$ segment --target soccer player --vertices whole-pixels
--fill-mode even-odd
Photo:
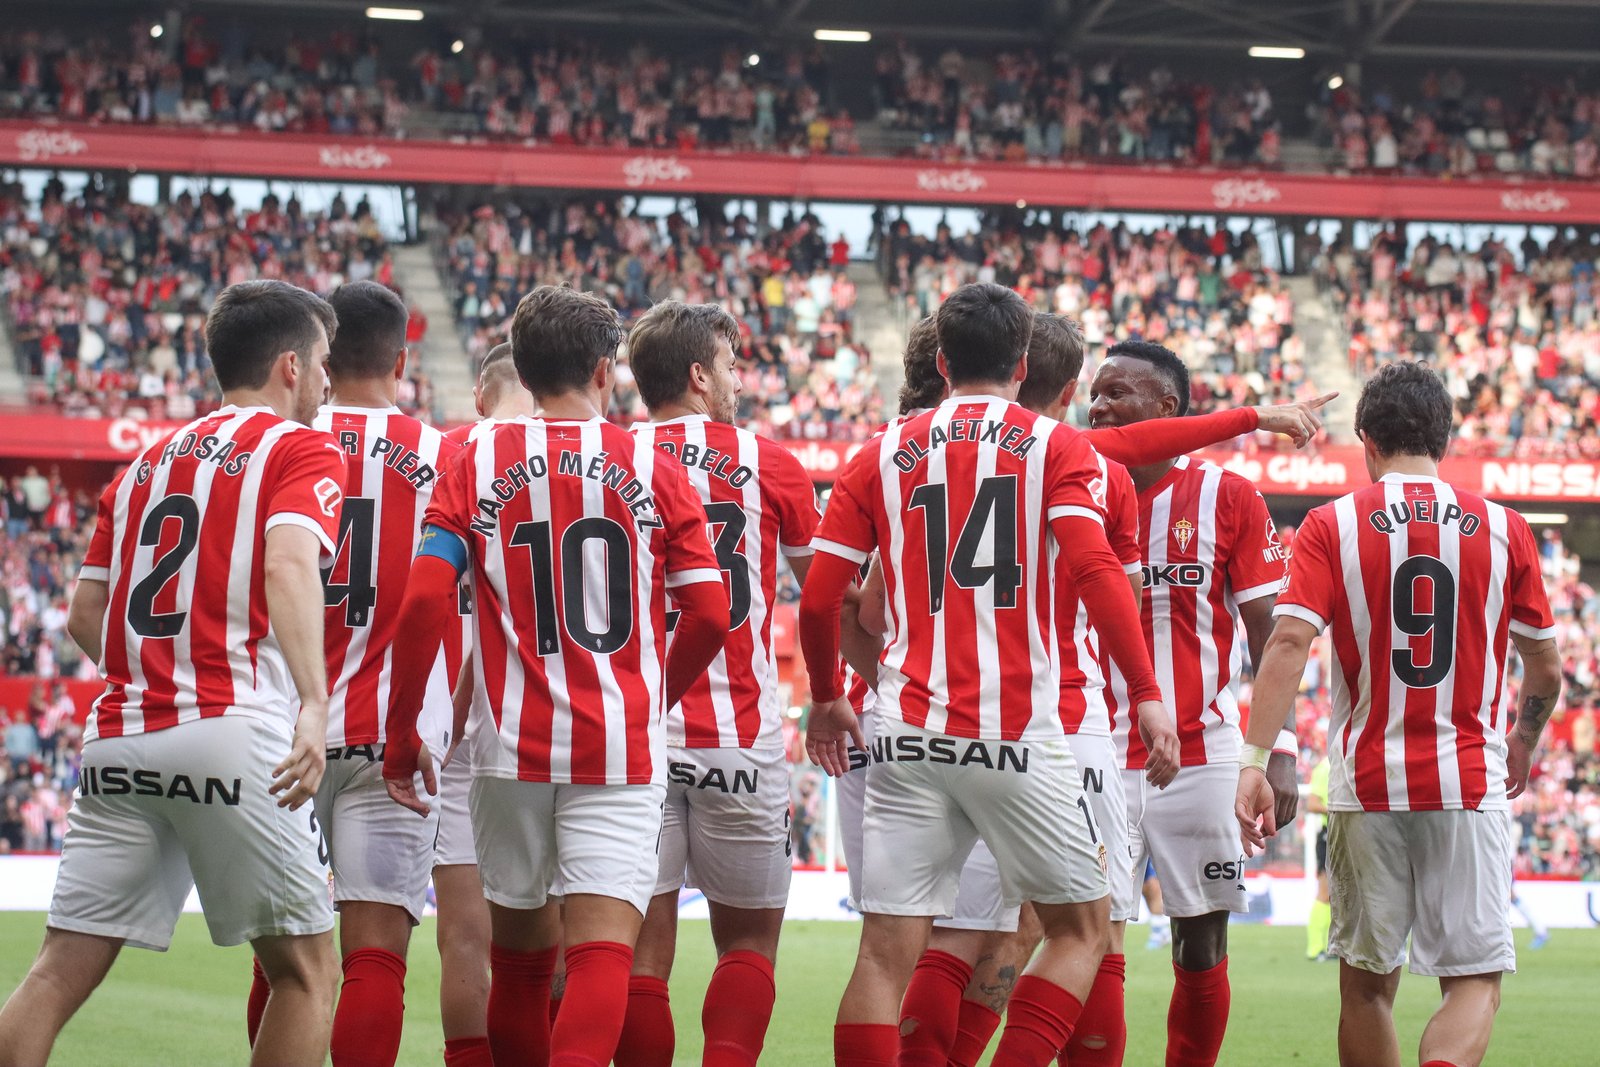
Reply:
[[[40,956],[0,1014],[0,1052],[9,1063],[43,1064],[61,1028],[105,977],[123,944],[165,950],[190,889],[197,887],[212,939],[218,946],[250,942],[272,986],[252,1052],[254,1065],[321,1064],[327,1051],[337,973],[321,834],[311,801],[324,775],[328,701],[319,564],[334,555],[346,469],[344,455],[329,436],[309,428],[326,389],[325,363],[338,320],[326,301],[281,281],[260,280],[231,285],[219,295],[206,320],[206,346],[225,405],[147,449],[106,488],[71,608],[68,628],[108,681],[86,726],[82,769]]]
[[[402,613],[384,773],[396,800],[422,813],[429,807],[412,786],[417,769],[433,792],[431,757],[415,732],[428,667],[455,615],[457,581],[469,570],[473,587],[473,671],[477,690],[469,734],[476,773],[470,799],[476,856],[492,927],[488,1034],[494,1062],[596,1067],[610,1062],[623,1024],[633,947],[655,881],[666,773],[661,718],[711,662],[727,633],[728,599],[705,529],[706,516],[678,462],[605,420],[622,333],[615,311],[597,295],[543,285],[521,299],[511,325],[513,361],[542,414],[501,423],[467,448],[445,473],[427,514]],[[547,1006],[558,937],[566,937],[567,991],[552,1033]],[[668,594],[679,610],[670,659],[666,655]],[[566,892],[559,914],[548,893],[557,876]]]
[[[1477,1067],[1487,1050],[1503,974],[1516,968],[1508,910],[1513,854],[1506,810],[1526,785],[1533,753],[1561,692],[1561,667],[1535,539],[1519,514],[1440,480],[1437,471],[1451,434],[1453,403],[1436,373],[1421,363],[1399,362],[1383,366],[1364,384],[1354,423],[1373,484],[1310,511],[1295,540],[1289,582],[1276,607],[1277,622],[1256,680],[1247,744],[1239,759],[1236,810],[1246,848],[1260,847],[1277,828],[1274,789],[1262,772],[1272,739],[1291,710],[1311,642],[1323,628],[1332,630],[1334,701],[1329,727],[1328,862],[1333,916],[1329,952],[1341,958],[1339,1052],[1344,1067],[1398,1067],[1402,1059],[1391,1013],[1409,937],[1410,970],[1439,979],[1443,1003],[1421,1035],[1422,1067]],[[1523,659],[1521,707],[1514,715],[1505,681],[1511,644]]]
[[[1032,900],[1045,932],[1044,949],[1017,985],[995,1064],[1043,1065],[1063,1047],[1090,986],[1107,934],[1107,885],[1087,803],[1056,712],[1059,675],[1053,620],[1054,554],[1069,554],[1075,580],[1142,700],[1159,701],[1121,567],[1105,542],[1093,452],[1076,431],[1026,412],[1012,401],[1025,372],[1033,314],[1015,293],[997,285],[964,285],[936,314],[940,365],[952,395],[933,412],[886,430],[854,457],[836,484],[816,542],[818,554],[802,599],[801,637],[814,694],[807,752],[832,775],[847,766],[847,738],[862,739],[837,671],[839,609],[861,563],[878,550],[890,603],[891,637],[880,668],[877,762],[868,780],[863,853],[863,941],[835,1028],[835,1063],[850,1067],[900,1062],[899,1002],[937,914],[949,914],[962,861],[980,835],[995,855],[1009,906]],[[1150,775],[1163,786],[1178,769],[1155,760]]]
[[[1181,742],[1183,771],[1170,789],[1150,792],[1142,774],[1147,758],[1136,715],[1115,665],[1107,662],[1108,696],[1130,823],[1131,863],[1115,869],[1116,913],[1131,918],[1145,859],[1154,858],[1171,924],[1175,984],[1168,1015],[1167,1067],[1208,1067],[1215,1063],[1226,1029],[1230,997],[1226,960],[1229,913],[1247,911],[1242,857],[1229,811],[1241,736],[1235,686],[1239,672],[1238,639],[1241,629],[1256,664],[1271,628],[1271,607],[1285,574],[1284,552],[1261,495],[1248,481],[1214,465],[1184,458],[1130,468],[1138,493],[1144,569],[1143,628],[1163,691],[1168,697]],[[1091,384],[1090,425],[1116,428],[1186,415],[1190,394],[1187,368],[1172,351],[1148,341],[1126,341],[1110,347]],[[1295,770],[1293,755],[1278,755],[1270,768],[1288,819],[1293,817]]]
[[[421,520],[443,467],[457,450],[442,433],[399,411],[395,396],[406,369],[408,309],[392,289],[364,280],[340,287],[329,299],[340,324],[327,364],[332,396],[312,425],[332,435],[346,456],[349,472],[334,561],[324,576],[324,630],[331,692],[327,747],[328,766],[315,801],[332,869],[344,977],[333,1024],[331,1054],[334,1067],[392,1067],[398,1055],[403,1021],[406,954],[412,928],[423,916],[438,816],[418,820],[390,801],[381,774],[387,694],[393,679],[393,643],[406,577],[420,534]],[[450,693],[442,660],[430,676],[422,733],[440,756],[448,745]],[[267,997],[267,980],[257,961],[249,1012],[252,1031]]]
[[[1307,926],[1307,959],[1316,962],[1327,961],[1331,918],[1330,891],[1327,869],[1327,823],[1330,763],[1325,756],[1312,771],[1309,784],[1308,811],[1316,817],[1317,831],[1315,853],[1317,892],[1312,904]],[[1306,827],[1309,831],[1312,822],[1308,819]]]
[[[469,794],[473,775],[472,746],[464,741],[467,710],[475,691],[467,655],[471,646],[470,587],[464,583],[459,587],[460,634],[453,631],[445,637],[446,676],[457,679],[453,692],[454,721],[450,732],[452,747],[438,774],[438,832],[434,847],[432,875],[437,909],[436,937],[440,960],[440,1009],[446,1067],[493,1067],[487,1036],[491,923],[478,872],[469,811]],[[451,430],[444,436],[459,447],[490,433],[497,422],[537,414],[532,396],[518,379],[510,343],[501,343],[488,351],[473,392],[480,421]]]
[[[811,479],[791,452],[771,440],[733,426],[740,387],[733,346],[740,344],[739,323],[719,305],[665,301],[642,316],[628,334],[629,361],[652,421],[634,427],[635,437],[680,460],[703,506],[730,598],[730,632],[721,652],[667,715],[668,787],[659,852],[659,875],[634,957],[627,1019],[616,1057],[617,1067],[671,1067],[675,1040],[667,988],[675,951],[679,890],[685,883],[699,888],[707,899],[718,958],[702,1009],[706,1067],[753,1067],[759,1057],[775,1000],[774,962],[792,874],[788,770],[784,752],[771,621],[781,557],[803,583],[819,518]]]

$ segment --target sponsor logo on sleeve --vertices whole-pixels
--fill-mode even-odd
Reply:
[[[324,477],[315,484],[313,491],[322,512],[325,516],[331,518],[336,515],[343,497],[342,490],[338,483],[331,477]]]

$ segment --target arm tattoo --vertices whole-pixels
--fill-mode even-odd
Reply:
[[[1524,694],[1520,711],[1516,714],[1512,725],[1520,739],[1531,748],[1536,745],[1546,723],[1557,706],[1559,696],[1553,695],[1544,696],[1532,694]]]

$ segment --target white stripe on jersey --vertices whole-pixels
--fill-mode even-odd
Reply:
[[[1404,768],[1406,764],[1405,729],[1405,705],[1407,688],[1391,679],[1388,689],[1388,716],[1384,737],[1386,767]],[[1395,572],[1406,557],[1405,550],[1409,542],[1409,528],[1404,524],[1396,524],[1394,532],[1388,535],[1389,545],[1387,553],[1390,570],[1388,588],[1393,590]],[[1406,810],[1409,805],[1409,792],[1406,774],[1387,775],[1391,807],[1395,810]],[[1409,637],[1399,630],[1392,609],[1386,622],[1390,632],[1389,647],[1395,649],[1409,648]],[[1385,507],[1391,507],[1404,499],[1403,485],[1385,482]],[[1357,580],[1359,585],[1361,572],[1358,565]],[[1393,551],[1397,541],[1401,551]],[[1387,665],[1379,664],[1380,669],[1387,669]],[[1352,523],[1351,530],[1357,529]]]
[[[1507,731],[1507,717],[1511,696],[1510,688],[1503,677],[1498,678],[1497,664],[1493,656],[1485,656],[1479,717],[1484,726],[1484,737],[1492,738]],[[1495,575],[1509,574],[1507,509],[1488,501],[1486,512],[1490,540],[1491,573]],[[1504,601],[1505,582],[1501,581],[1489,582],[1485,608],[1485,632],[1492,642],[1498,632],[1501,618],[1507,607]],[[1508,774],[1506,748],[1503,743],[1484,745],[1486,781],[1493,791],[1493,784],[1504,780]],[[1500,683],[1500,691],[1496,692],[1497,679]]]
[[[1453,746],[1441,746],[1437,748],[1436,756],[1442,797],[1461,797],[1460,769]],[[1439,558],[1452,575],[1460,575],[1460,535],[1458,523],[1441,523],[1436,527],[1439,535]],[[1433,715],[1437,717],[1440,707],[1447,709],[1454,708],[1454,694],[1457,671],[1451,670],[1439,686],[1427,692],[1434,704]],[[1440,483],[1437,488],[1437,498],[1441,506],[1455,506],[1457,502],[1454,492],[1446,483]],[[1489,732],[1485,723],[1485,735]]]
[[[651,617],[652,608],[641,595],[656,565],[651,538],[640,536],[637,546],[639,556],[634,586],[640,593],[639,616],[634,623],[639,639],[640,664],[659,662],[660,670],[653,672],[644,668],[640,673],[652,708],[663,709],[665,704],[665,667],[670,651],[670,640],[666,641],[667,648],[657,651],[656,632]],[[633,463],[636,476],[654,494],[656,490],[655,469],[660,459],[658,451],[648,442],[635,438]],[[667,764],[664,722],[664,713],[651,716],[648,726],[649,747],[656,780],[660,781]],[[625,736],[621,756],[615,761],[619,777],[625,778],[627,771]],[[716,572],[715,580],[720,581],[720,572]]]
[[[1329,737],[1330,752],[1336,743],[1341,744],[1341,751],[1353,754],[1371,719],[1371,669],[1365,647],[1359,650],[1359,694],[1349,693],[1342,664],[1339,660],[1337,644],[1333,642],[1332,697],[1337,708],[1341,699],[1352,707],[1348,741]],[[1345,598],[1359,644],[1370,631],[1370,621],[1364,586],[1358,537],[1353,534],[1347,538],[1341,538],[1339,546]],[[1330,762],[1330,796],[1336,788],[1331,782],[1331,774],[1342,773],[1342,788],[1348,796],[1355,796],[1354,758],[1347,758]],[[1338,529],[1356,531],[1354,496],[1345,496],[1334,503]],[[1359,698],[1359,704],[1352,701],[1353,695]]]

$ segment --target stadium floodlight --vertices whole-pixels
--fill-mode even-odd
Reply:
[[[820,28],[814,31],[813,38],[819,41],[853,43],[866,43],[871,41],[872,36],[869,31],[859,30],[825,29]]]
[[[1276,59],[1302,59],[1305,55],[1305,49],[1297,47],[1273,46],[1253,46],[1248,49],[1248,55],[1253,58]]]
[[[377,20],[406,21],[416,22],[424,19],[424,13],[421,9],[372,6],[365,9],[366,17]]]
[[[745,62],[747,66],[754,67],[759,65],[762,57],[756,52],[752,52],[747,55]]]
[[[164,32],[164,26],[160,23],[153,23],[149,30],[149,36],[154,39],[160,38]]]
[[[1343,86],[1344,80],[1342,76],[1335,74],[1327,81],[1327,87],[1330,91],[1339,89]]]
[[[451,43],[450,50],[452,54],[459,54],[464,50],[465,46],[464,40],[457,38]]]
[[[1521,517],[1531,525],[1563,525],[1569,522],[1569,515],[1565,513],[1524,512]]]

